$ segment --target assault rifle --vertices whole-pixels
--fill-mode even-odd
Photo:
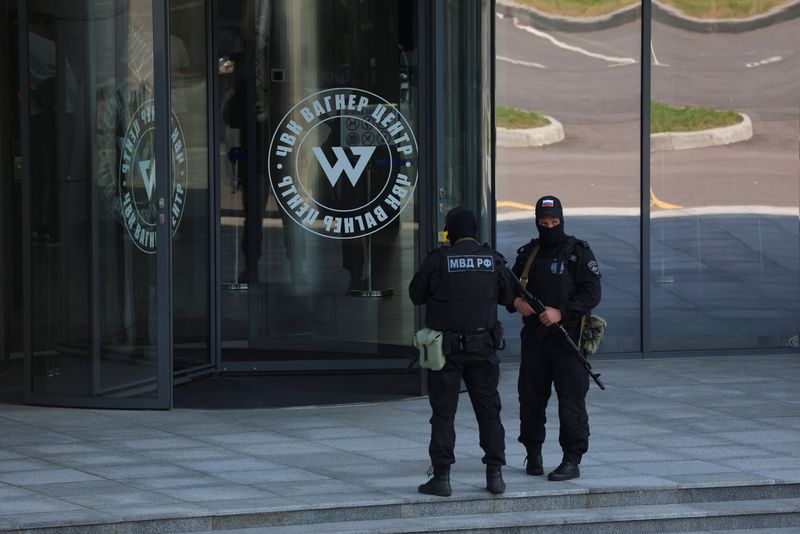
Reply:
[[[600,373],[593,373],[591,364],[587,361],[578,345],[570,336],[561,323],[557,323],[553,325],[561,334],[572,350],[572,352],[586,370],[590,376],[601,390],[605,390],[605,386],[600,379]],[[515,274],[506,266],[509,277],[516,293],[520,296],[525,298],[538,315],[545,311],[545,305],[525,288]]]

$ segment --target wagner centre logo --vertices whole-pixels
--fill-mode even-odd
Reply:
[[[417,143],[410,125],[395,106],[376,94],[353,88],[337,88],[318,92],[297,103],[283,118],[274,133],[269,151],[269,170],[271,187],[278,204],[295,223],[320,236],[338,239],[358,238],[374,233],[396,219],[412,198],[417,178]]]
[[[122,222],[135,245],[145,253],[154,253],[156,249],[157,200],[155,192],[156,176],[155,143],[155,100],[148,100],[141,105],[131,117],[123,139],[118,173],[119,199]],[[177,230],[184,210],[187,190],[187,164],[184,136],[176,115],[172,111],[170,125],[171,166],[173,181],[169,208],[169,216],[172,234]]]

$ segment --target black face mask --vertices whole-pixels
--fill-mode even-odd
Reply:
[[[565,238],[563,222],[551,228],[547,228],[537,224],[537,228],[539,232],[540,240],[544,248],[550,248],[560,243]]]

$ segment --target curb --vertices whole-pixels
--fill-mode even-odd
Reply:
[[[739,113],[743,120],[739,123],[730,126],[690,132],[669,132],[650,134],[650,152],[690,149],[725,145],[749,140],[753,135],[752,123],[750,118],[747,114]],[[496,146],[508,148],[538,147],[556,143],[562,141],[565,137],[563,126],[560,122],[549,116],[545,116],[552,124],[543,127],[527,129],[518,129],[496,128]]]
[[[781,22],[787,21],[800,16],[800,0],[791,3],[776,7],[763,14],[745,19],[702,19],[689,16],[668,5],[653,0],[652,11],[653,19],[665,24],[689,31],[704,33],[741,33],[766,27]]]
[[[545,116],[550,122],[549,125],[536,128],[524,129],[513,129],[496,127],[496,145],[502,147],[518,148],[521,147],[538,147],[556,143],[562,141],[565,137],[563,125],[553,117]]]
[[[590,17],[575,17],[557,16],[540,11],[534,8],[502,0],[497,0],[495,10],[504,16],[517,18],[520,22],[527,23],[541,29],[565,32],[585,32],[596,31],[611,28],[639,20],[641,16],[641,4],[637,4],[606,15]]]
[[[800,17],[800,0],[774,8],[766,13],[745,19],[701,19],[686,15],[671,6],[652,0],[652,18],[662,23],[689,31],[704,33],[740,33],[750,31]],[[515,17],[520,21],[544,30],[567,32],[588,32],[606,29],[641,20],[641,4],[639,3],[606,15],[590,17],[571,17],[554,15],[506,0],[497,0],[495,11],[503,16]]]
[[[650,151],[682,150],[714,146],[719,146],[749,140],[753,135],[752,122],[748,115],[739,113],[743,120],[735,125],[691,132],[669,132],[650,134]]]

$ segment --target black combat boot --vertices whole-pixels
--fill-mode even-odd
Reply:
[[[526,474],[534,476],[539,476],[544,474],[543,465],[543,460],[541,452],[541,449],[529,448],[527,450],[527,455],[525,461],[525,466]]]
[[[553,481],[564,481],[580,477],[580,472],[578,464],[564,459],[561,464],[553,471],[548,476],[548,480]]]
[[[452,494],[449,475],[450,470],[450,465],[433,465],[427,474],[434,476],[427,482],[418,487],[418,492],[424,494],[442,496],[449,496]]]
[[[493,494],[500,494],[504,492],[506,487],[502,476],[501,469],[502,466],[497,464],[486,464],[486,482],[487,480],[486,489]]]

